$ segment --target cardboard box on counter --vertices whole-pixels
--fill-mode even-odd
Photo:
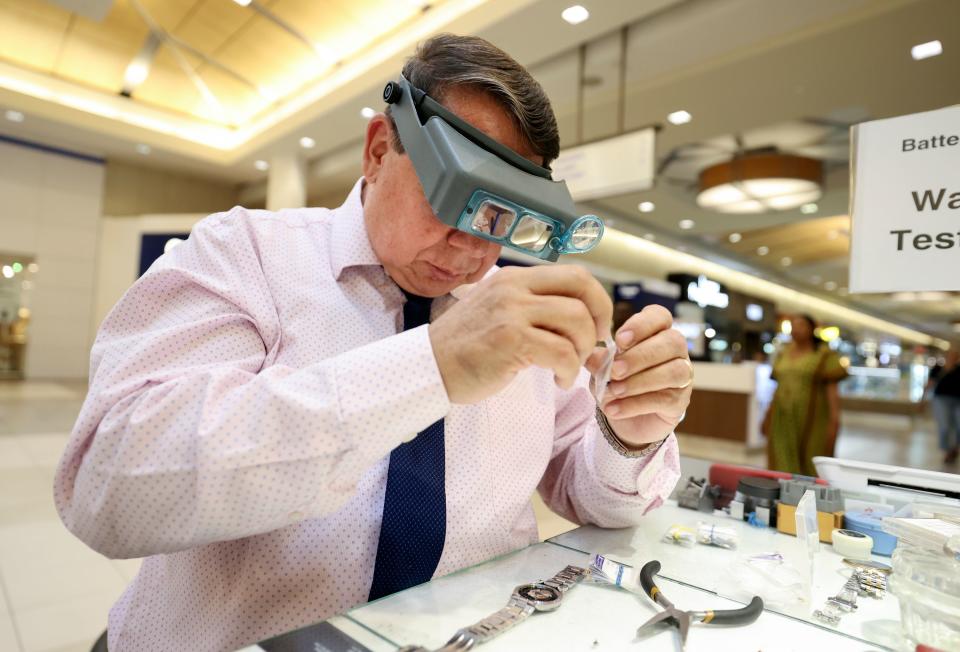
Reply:
[[[830,513],[817,511],[817,517],[820,542],[832,543],[832,533],[834,529],[839,529],[843,527],[843,511]],[[781,532],[796,536],[796,506],[778,503],[777,510],[777,529]]]

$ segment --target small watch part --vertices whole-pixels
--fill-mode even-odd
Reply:
[[[842,614],[828,607],[824,607],[822,610],[818,609],[813,612],[814,618],[832,626],[838,625]]]
[[[860,584],[857,573],[853,573],[839,593],[835,596],[829,598],[829,602],[837,606],[841,611],[848,612],[856,611],[857,607],[856,601],[860,590]]]
[[[534,613],[540,611],[551,611],[559,607],[564,594],[584,577],[588,572],[585,568],[569,565],[549,580],[519,586],[514,589],[507,606],[473,625],[458,630],[452,638],[435,652],[451,652],[470,649],[474,646],[485,642],[509,629]],[[419,646],[406,646],[398,652],[428,652],[426,648]]]
[[[854,572],[858,579],[860,592],[861,595],[868,595],[875,598],[883,598],[887,587],[887,579],[884,573],[871,569],[864,569]]]

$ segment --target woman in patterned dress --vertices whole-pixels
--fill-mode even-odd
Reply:
[[[837,383],[848,375],[836,354],[817,340],[814,334],[816,325],[813,319],[805,314],[791,317],[792,341],[776,359],[771,377],[777,381],[778,386],[764,420],[762,429],[768,440],[768,465],[770,469],[815,476],[816,472],[811,459],[816,456],[833,456],[839,425],[839,397]]]

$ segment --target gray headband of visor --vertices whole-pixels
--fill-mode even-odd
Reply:
[[[398,81],[388,83],[384,90],[384,100],[393,107],[391,112],[400,140],[416,171],[426,197],[438,218],[450,226],[544,260],[556,261],[561,253],[581,253],[592,249],[602,237],[603,223],[594,216],[579,216],[564,181],[552,181],[549,169],[535,164],[465,122],[402,77]]]

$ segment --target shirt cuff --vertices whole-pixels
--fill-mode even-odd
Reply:
[[[641,499],[643,514],[659,506],[669,497],[681,475],[679,464],[679,451],[676,436],[672,433],[665,439],[656,451],[650,455],[642,457],[625,457],[613,448],[605,439],[596,426],[593,456],[596,471],[600,479],[624,493],[638,495]]]
[[[380,457],[400,444],[413,438],[419,432],[446,415],[451,405],[433,351],[427,324],[352,350],[338,356],[335,375],[341,420],[354,441],[376,457]],[[371,424],[381,424],[371,429]]]

